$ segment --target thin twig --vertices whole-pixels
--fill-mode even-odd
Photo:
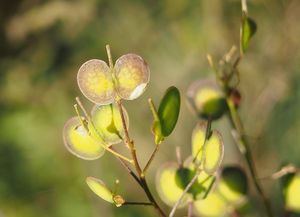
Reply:
[[[242,11],[246,14],[248,14],[247,0],[241,0]]]
[[[193,201],[190,201],[188,204],[188,212],[187,217],[192,217],[193,209]]]
[[[174,216],[176,211],[178,207],[181,203],[184,197],[190,189],[192,186],[197,180],[199,175],[200,175],[201,171],[202,170],[197,170],[196,174],[194,176],[187,186],[186,187],[185,189],[178,200],[177,201],[173,207],[169,215],[169,217],[173,217]]]
[[[142,174],[143,172],[143,176],[145,176],[146,172],[147,171],[155,156],[159,150],[160,145],[158,144],[157,144],[148,161],[146,164],[145,169],[144,167]]]
[[[179,146],[176,146],[176,156],[179,167],[182,168],[183,166],[183,162],[181,154],[181,150]]]
[[[153,204],[149,202],[126,202],[121,205],[137,205],[148,206],[152,206]]]

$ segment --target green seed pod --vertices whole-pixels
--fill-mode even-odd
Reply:
[[[120,97],[127,100],[132,100],[138,98],[145,90],[149,82],[150,76],[150,72],[149,68],[147,64],[143,59],[143,58],[135,54],[125,54],[118,59],[115,64],[115,77],[116,89]]]
[[[234,204],[242,203],[245,199],[248,191],[248,186],[247,177],[245,173],[241,168],[232,166],[228,166],[230,167],[225,167],[222,171],[221,178],[218,186],[218,190],[219,192],[229,203]]]
[[[105,184],[102,180],[92,177],[87,177],[86,180],[86,182],[91,190],[98,196],[104,200],[110,203],[114,204],[118,207],[123,206],[121,205],[125,203],[125,201],[122,196],[118,195],[114,195],[112,192]]]
[[[188,100],[191,106],[190,106],[193,110],[198,116],[203,118],[206,119],[210,118],[214,120],[219,118],[228,110],[227,107],[226,100],[222,92],[218,87],[216,83],[210,80],[198,80],[191,84],[187,90],[187,94]]]
[[[300,213],[300,174],[298,173],[292,173],[294,174],[289,174],[284,177],[283,180],[283,190],[285,202],[286,209],[293,212],[298,213]]]
[[[159,195],[163,202],[170,206],[173,206],[181,196],[184,190],[182,187],[179,187],[176,181],[176,175],[178,168],[177,164],[175,163],[166,163],[160,168],[159,169],[156,176],[156,187]],[[181,207],[187,204],[188,200],[192,198],[191,194],[186,194],[183,199],[182,204],[181,202]]]
[[[80,158],[87,160],[93,160],[97,159],[103,155],[105,151],[101,145],[102,140],[92,137],[85,127],[86,126],[83,126],[79,118],[80,117],[74,117],[70,119],[69,119],[65,125],[63,131],[63,139],[65,147],[74,155]]]
[[[116,104],[110,104],[108,105],[98,106],[94,106],[91,113],[91,117],[94,125],[97,131],[105,143],[109,145],[116,144],[121,142],[123,137],[124,137],[124,130],[121,117],[120,112]],[[129,126],[129,119],[128,114],[125,108],[123,106],[123,110],[127,127]]]
[[[96,59],[92,59],[84,63],[80,68],[77,75],[77,79],[78,85],[81,91],[85,97],[94,103],[100,105],[104,105],[112,103],[114,99],[114,90],[111,73],[110,69],[104,61]]]

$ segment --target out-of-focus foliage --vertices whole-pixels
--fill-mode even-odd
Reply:
[[[114,59],[128,52],[137,53],[145,58],[151,70],[151,82],[144,95],[126,106],[130,119],[130,130],[136,144],[141,162],[149,155],[153,147],[149,142],[153,140],[149,130],[152,120],[147,103],[147,97],[160,98],[166,87],[173,85],[184,91],[191,82],[197,78],[207,76],[212,72],[205,60],[205,54],[209,52],[219,57],[228,50],[231,45],[239,40],[239,26],[241,18],[240,1],[236,0],[201,0],[185,1],[163,0],[155,2],[148,0],[81,0],[71,1],[29,0],[23,1],[12,0],[0,2],[0,212],[0,216],[11,217],[28,217],[43,216],[47,217],[118,216],[153,216],[153,210],[148,208],[128,207],[114,208],[110,203],[101,203],[96,195],[92,195],[85,184],[85,176],[102,177],[110,188],[116,176],[121,180],[120,192],[129,200],[139,197],[140,191],[132,190],[133,181],[109,154],[104,155],[100,160],[89,162],[77,159],[65,150],[61,136],[62,127],[73,111],[74,97],[80,94],[76,82],[76,75],[81,63],[93,58],[106,59],[104,45],[110,43]],[[247,52],[240,67],[242,103],[240,109],[252,147],[261,177],[270,174],[284,161],[300,166],[299,152],[300,108],[300,25],[300,2],[296,0],[248,0],[248,9],[258,26],[258,31],[252,39]],[[190,153],[190,136],[196,121],[183,104],[178,124],[172,135],[168,138],[152,168],[158,168],[158,164],[174,157],[173,149],[177,145],[183,147],[183,155]],[[221,130],[225,138],[225,163],[243,164],[226,127]],[[269,189],[275,204],[280,202],[280,192],[268,180],[264,180],[265,187]],[[155,180],[150,178],[149,183],[154,187]],[[256,210],[251,210],[251,215],[255,216]],[[227,122],[226,118],[222,118],[219,122]],[[253,193],[250,200],[257,199]],[[149,170],[153,175],[155,170]]]

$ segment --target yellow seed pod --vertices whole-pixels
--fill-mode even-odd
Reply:
[[[199,116],[206,119],[210,118],[213,119],[217,119],[221,117],[227,110],[227,106],[225,98],[221,90],[220,90],[215,82],[210,80],[198,80],[191,84],[187,91],[187,96],[189,100],[191,106],[195,113]]]
[[[77,75],[77,81],[80,89],[84,96],[94,103],[100,105],[104,105],[112,103],[114,99],[114,89],[112,80],[111,71],[107,64],[103,60],[93,59],[84,63],[80,68]]]
[[[225,167],[222,171],[220,180],[218,184],[218,191],[223,197],[227,201],[231,204],[236,205],[241,205],[246,201],[246,197],[248,190],[248,186],[247,177],[245,173],[241,168],[233,166],[227,166],[229,167]]]
[[[286,186],[285,187],[285,196],[286,208],[291,211],[295,212],[300,213],[300,175],[299,173],[295,173],[297,174],[291,176],[288,181]]]
[[[97,159],[103,155],[105,151],[100,144],[101,140],[96,140],[94,137],[90,136],[89,132],[86,129],[82,124],[79,118],[80,117],[74,117],[70,119],[69,119],[65,125],[63,131],[63,138],[64,144],[69,151],[74,155],[80,158],[87,160],[93,160]]]
[[[163,202],[170,206],[173,206],[181,196],[184,190],[184,189],[180,188],[176,182],[176,172],[178,168],[177,164],[175,163],[166,163],[159,169],[156,178],[156,187],[159,195]],[[187,204],[188,200],[192,198],[191,194],[186,194],[184,197],[180,206],[181,207]]]
[[[197,161],[199,164],[202,160],[202,158],[203,144],[204,144],[206,131],[207,125],[206,123],[199,123],[201,124],[197,124],[193,131],[192,136],[192,155],[195,159],[195,156]]]
[[[97,131],[105,143],[109,145],[116,144],[121,142],[123,137],[124,137],[124,130],[121,117],[120,112],[116,104],[108,104],[110,105],[94,106],[91,113],[91,117],[94,125]],[[128,114],[125,108],[123,107],[122,107],[124,114],[127,127],[129,126],[129,121]]]
[[[132,100],[138,98],[144,91],[149,82],[150,76],[150,71],[148,66],[146,62],[139,56],[135,54],[127,54],[122,56],[116,61],[114,71],[115,69],[116,83],[116,89],[120,97],[127,100]]]
[[[91,190],[97,195],[104,200],[108,202],[113,204],[115,203],[113,194],[110,189],[108,189],[103,181],[99,179],[97,179],[93,177],[87,177],[86,180],[86,182]]]
[[[210,192],[212,193],[209,193],[206,199],[202,200],[198,200],[194,202],[194,209],[196,213],[202,216],[209,217],[220,217],[225,215],[227,210],[227,205],[226,203],[220,195],[215,192]]]
[[[223,140],[221,135],[217,130],[213,130],[210,137],[209,138],[206,142],[203,148],[203,167],[205,172],[209,174],[214,174],[215,172],[219,167],[223,159],[224,151],[224,147]]]

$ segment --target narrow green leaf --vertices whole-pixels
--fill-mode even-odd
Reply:
[[[176,87],[172,86],[167,89],[165,94],[163,98],[160,103],[158,114],[160,121],[162,134],[165,138],[166,137],[170,135],[174,129],[178,119],[180,108],[180,93],[179,91]]]
[[[152,113],[154,121],[153,120],[152,129],[152,133],[154,134],[155,138],[155,144],[159,144],[164,140],[164,136],[162,134],[160,119],[158,115],[157,111],[152,99],[150,97],[148,100],[150,109]]]
[[[256,23],[253,19],[249,17],[245,14],[244,14],[242,19],[241,32],[241,40],[240,38],[241,44],[241,52],[244,53],[246,52],[249,46],[249,42],[252,37],[255,33],[257,29],[257,27]]]

